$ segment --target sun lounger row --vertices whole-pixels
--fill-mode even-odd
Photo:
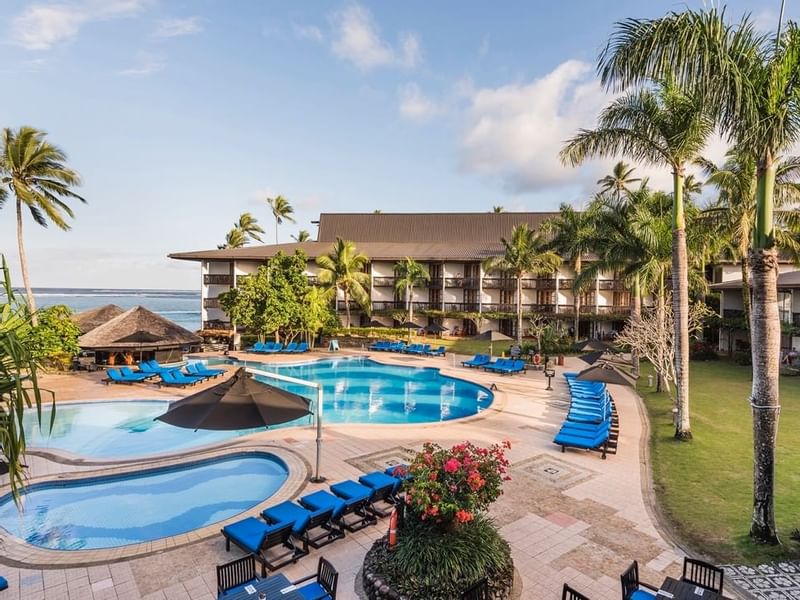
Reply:
[[[608,392],[604,383],[598,382],[585,382],[576,379],[576,373],[565,372],[564,375],[570,390],[570,405],[566,418],[554,439],[554,443],[560,445],[563,453],[567,447],[601,452],[603,460],[610,453],[616,454],[618,438],[618,419],[612,398]]]
[[[430,344],[411,344],[409,345],[404,342],[399,342],[379,341],[370,345],[369,349],[375,351],[395,352],[428,356],[446,356],[446,350],[445,346],[440,346],[434,349]]]
[[[319,490],[301,497],[297,502],[285,501],[262,511],[261,518],[249,517],[226,526],[221,531],[226,541],[226,550],[230,551],[231,542],[250,554],[254,554],[262,566],[262,576],[266,575],[266,570],[276,570],[309,554],[311,548],[317,549],[346,536],[346,532],[354,532],[377,523],[377,519],[390,513],[378,503],[391,507],[399,502],[398,495],[404,477],[393,476],[395,467],[382,472],[378,471],[362,475],[357,482],[349,480],[330,485],[329,490]]]
[[[290,342],[285,348],[281,342],[256,342],[253,346],[247,349],[248,352],[268,354],[285,353],[304,353],[309,351],[309,346],[307,342]]]
[[[157,361],[142,361],[138,366],[138,370],[134,371],[129,367],[109,368],[106,372],[107,377],[104,381],[109,384],[114,383],[130,384],[143,382],[152,379],[157,379],[159,387],[163,386],[184,387],[202,382],[208,379],[221,376],[225,371],[221,369],[210,369],[199,363],[190,363],[185,366],[183,371],[178,367],[167,368],[160,365]]]
[[[511,359],[499,358],[496,360],[481,366],[484,370],[504,374],[510,374],[521,373],[526,370],[525,361],[518,359]]]

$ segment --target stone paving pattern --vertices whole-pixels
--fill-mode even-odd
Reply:
[[[522,582],[522,599],[556,599],[565,581],[594,600],[617,600],[620,595],[619,575],[635,558],[639,561],[642,580],[659,585],[666,576],[680,576],[682,554],[660,535],[642,494],[642,417],[638,400],[630,389],[612,387],[620,418],[619,452],[602,461],[598,453],[561,450],[551,442],[564,416],[568,391],[561,377],[554,379],[555,391],[545,392],[546,380],[541,373],[530,372],[522,376],[504,377],[456,367],[456,357],[440,359],[377,354],[375,359],[396,364],[440,366],[444,373],[498,386],[493,407],[475,418],[421,426],[335,425],[325,426],[322,471],[330,482],[357,477],[363,470],[397,463],[428,439],[447,446],[467,439],[482,445],[510,439],[511,480],[491,513],[509,543]],[[172,548],[166,548],[138,558],[119,560],[93,566],[69,565],[70,553],[64,553],[64,564],[42,569],[21,568],[3,556],[5,539],[0,535],[0,573],[9,579],[10,589],[0,593],[0,600],[211,600],[216,598],[216,565],[243,555],[237,548],[226,554],[221,534]],[[388,520],[349,536],[282,570],[292,580],[315,571],[319,553],[329,559],[340,572],[338,597],[342,600],[357,598],[355,582],[365,551],[387,530]],[[150,386],[101,386],[98,375],[49,376],[44,383],[59,392],[59,400],[172,397],[175,393]],[[315,449],[313,428],[267,432],[241,438],[237,445],[277,444],[312,463]],[[38,456],[29,456],[31,479],[59,472],[76,472],[97,467],[63,464]],[[321,486],[308,484],[296,493],[304,495]],[[574,358],[566,368],[578,368]]]

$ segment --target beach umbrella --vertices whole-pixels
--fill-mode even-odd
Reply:
[[[412,331],[421,329],[423,328],[419,325],[413,322],[408,322],[408,321],[403,323],[398,327],[408,329],[409,340],[411,339]]]
[[[484,340],[488,340],[490,343],[490,355],[493,355],[493,343],[500,341],[512,341],[512,338],[496,330],[490,330],[477,336],[477,339]]]
[[[383,323],[377,320],[374,319],[369,322],[368,327],[373,328],[386,328],[387,326]]]
[[[604,362],[599,362],[582,371],[577,375],[576,379],[583,381],[594,381],[620,385],[626,385],[634,387],[637,379],[631,374],[610,363]]]
[[[602,358],[605,352],[601,351],[596,351],[579,356],[578,358],[583,361],[590,365],[592,365]]]
[[[428,333],[433,334],[440,335],[444,332],[450,329],[438,323],[434,322],[428,325],[425,329]]]
[[[576,350],[581,351],[593,352],[596,351],[606,351],[613,350],[613,345],[606,342],[601,341],[597,340],[587,340],[576,345]]]
[[[192,429],[221,430],[225,431],[265,427],[285,423],[310,414],[309,400],[304,397],[259,381],[253,378],[241,367],[227,380],[172,403],[166,412],[155,419],[175,426]]]

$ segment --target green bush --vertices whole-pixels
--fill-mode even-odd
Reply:
[[[384,328],[362,327],[352,327],[349,329],[341,327],[328,328],[324,333],[329,336],[373,337],[377,336],[382,338],[393,337],[408,337],[408,329],[402,328]]]
[[[69,307],[62,305],[56,305],[37,311],[38,325],[30,331],[25,341],[34,357],[51,367],[61,369],[68,369],[73,358],[79,351],[78,338],[81,332],[72,318],[72,312]]]
[[[739,352],[735,352],[733,356],[733,360],[737,365],[744,366],[748,366],[752,365],[752,355],[750,351],[743,351]]]
[[[383,541],[377,542],[365,559],[365,573],[377,573],[394,591],[414,599],[437,600],[448,600],[461,597],[461,593],[474,582],[487,577],[492,598],[506,598],[513,583],[513,564],[509,545],[500,536],[494,523],[485,515],[477,515],[474,520],[459,526],[454,531],[443,531],[413,519],[407,519],[398,533],[397,547],[391,554]]]

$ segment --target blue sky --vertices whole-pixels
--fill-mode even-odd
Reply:
[[[72,232],[44,229],[26,220],[30,268],[34,286],[197,288],[198,266],[166,259],[167,252],[216,247],[242,211],[254,213],[274,242],[274,225],[264,199],[282,193],[295,206],[298,224],[281,227],[282,242],[302,227],[316,233],[311,223],[322,211],[482,211],[499,204],[510,210],[551,210],[563,201],[579,204],[588,197],[595,180],[609,168],[609,160],[570,170],[558,165],[556,150],[579,127],[589,127],[608,98],[594,78],[593,64],[615,20],[630,16],[657,16],[669,10],[702,6],[699,0],[673,1],[471,2],[287,2],[204,0],[62,0],[58,3],[5,0],[0,5],[3,93],[0,97],[0,126],[34,125],[69,153],[69,163],[82,174],[88,206],[77,206]],[[779,0],[727,3],[734,16],[750,10],[759,25],[770,29],[777,20]],[[17,267],[12,203],[0,212],[0,248]],[[800,18],[800,3],[789,2],[787,18]],[[711,157],[721,157],[725,147],[717,141],[708,149]],[[668,174],[653,173],[654,184],[668,186]]]

